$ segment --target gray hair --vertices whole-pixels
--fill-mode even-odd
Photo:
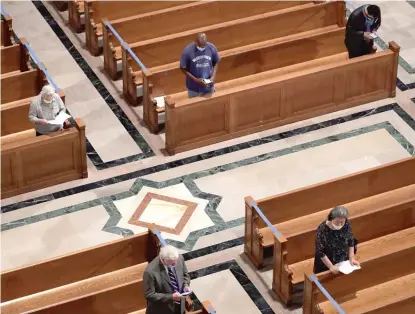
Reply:
[[[170,245],[165,245],[167,246],[161,247],[159,256],[162,260],[175,261],[178,259],[179,255],[179,254],[178,250],[174,247]]]
[[[55,94],[55,88],[51,85],[50,84],[43,86],[43,87],[41,91],[41,96],[50,96]]]
[[[335,206],[330,212],[328,216],[328,220],[330,221],[336,218],[348,218],[348,211],[346,207],[342,206]]]

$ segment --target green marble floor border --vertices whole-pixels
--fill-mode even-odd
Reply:
[[[407,73],[411,74],[415,74],[415,68],[413,67],[405,60],[404,60],[400,55],[398,59],[398,63]],[[384,50],[387,50],[389,47],[388,43],[379,37],[378,37],[374,40],[376,44]],[[351,13],[350,9],[347,8],[346,11],[346,17],[348,18]]]
[[[193,196],[208,201],[205,212],[215,225],[198,230],[192,231],[184,242],[167,239],[167,242],[181,249],[189,251],[193,248],[199,238],[203,236],[221,231],[241,225],[245,222],[243,217],[227,222],[217,213],[217,208],[223,198],[221,196],[203,192],[198,187],[194,181],[198,179],[234,169],[291,154],[312,148],[332,143],[364,134],[384,129],[411,155],[415,157],[415,149],[413,145],[388,122],[386,121],[351,131],[278,150],[242,160],[171,179],[160,182],[139,178],[135,181],[130,190],[120,193],[70,206],[49,212],[6,223],[1,225],[1,231],[5,231],[75,212],[102,205],[108,213],[109,218],[102,230],[102,231],[124,236],[128,236],[133,234],[132,230],[119,227],[118,224],[122,216],[113,202],[137,195],[143,187],[148,187],[160,189],[182,183],[186,186]]]

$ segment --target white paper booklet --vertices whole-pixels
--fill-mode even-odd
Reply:
[[[154,100],[156,101],[158,109],[159,108],[164,108],[165,106],[165,96],[158,96],[160,97],[155,97]]]
[[[57,115],[54,120],[52,120],[48,121],[48,124],[60,125],[64,125],[63,124],[67,119],[71,118],[71,116],[67,114],[65,113],[67,112],[62,111],[62,112]]]
[[[342,262],[335,265],[338,266],[340,272],[344,274],[349,274],[353,272],[355,270],[361,269],[361,267],[359,266],[353,265],[349,262],[351,261],[346,261]]]

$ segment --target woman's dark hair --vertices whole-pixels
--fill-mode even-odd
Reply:
[[[367,10],[367,11],[369,14],[369,15],[374,17],[376,21],[376,24],[381,25],[381,11],[379,7],[380,6],[374,5],[368,5]]]
[[[348,218],[348,211],[346,207],[342,206],[335,206],[330,212],[327,219],[329,221],[331,221],[336,218]]]

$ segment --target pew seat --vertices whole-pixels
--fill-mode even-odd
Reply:
[[[350,203],[345,205],[349,210],[349,218],[361,215],[369,215],[378,212],[379,210],[403,204],[407,204],[411,202],[415,202],[415,184],[395,190]],[[274,226],[287,238],[312,230],[316,230],[320,223],[325,220],[330,209],[325,209],[325,210],[301,217],[278,224]],[[266,227],[259,229],[259,233],[263,236],[262,241],[263,247],[272,247],[274,244],[274,237],[270,228]]]
[[[35,310],[55,305],[55,304],[68,302],[73,299],[82,298],[83,296],[96,294],[101,292],[142,278],[145,270],[148,265],[148,261],[137,265],[117,270],[97,276],[65,285],[57,287],[53,289],[14,300],[8,302],[2,303],[1,308],[3,314],[21,313]]]
[[[36,133],[35,129],[31,129],[23,131],[17,133],[9,134],[10,135],[1,136],[1,144],[4,145],[17,142],[36,137]]]
[[[85,22],[84,5],[84,1],[82,0],[78,0],[74,1],[68,1],[68,17],[69,23],[73,30],[78,33],[82,32],[84,30]]]
[[[361,290],[352,295],[348,295],[337,299],[336,301],[346,313],[351,314],[382,313],[389,313],[410,314],[414,313],[415,305],[415,265],[414,267],[414,273],[409,275]],[[338,313],[333,307],[329,301],[318,304],[324,314],[333,314]],[[388,267],[395,267],[395,265],[388,265]]]
[[[8,77],[13,76],[20,73],[22,71],[18,70],[14,70],[16,71],[13,71],[1,74],[1,78],[5,78]]]

